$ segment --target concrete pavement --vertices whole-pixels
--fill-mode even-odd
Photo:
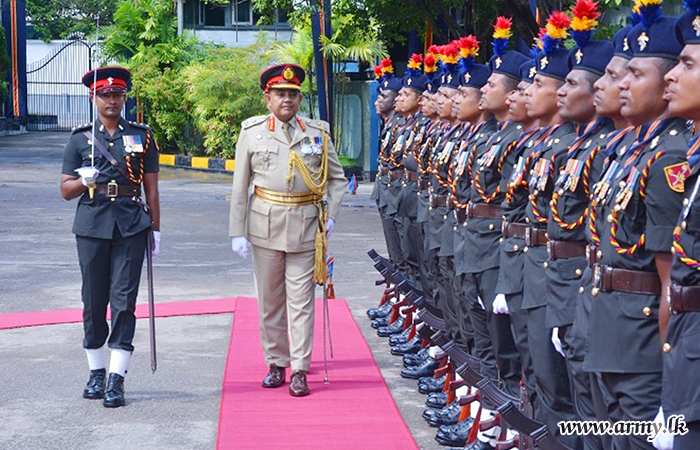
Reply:
[[[136,353],[126,381],[127,406],[114,410],[103,408],[100,402],[84,400],[80,395],[89,373],[81,345],[82,331],[80,323],[0,331],[0,449],[215,449],[223,369],[228,351],[232,314],[215,315],[157,319],[159,370],[151,376],[148,358],[148,324],[140,319],[135,338]],[[58,192],[63,147],[69,138],[67,133],[35,133],[0,138],[0,313],[80,308],[80,278],[74,237],[70,232],[76,203],[62,200]],[[155,260],[156,301],[167,302],[254,295],[250,259],[243,261],[231,253],[227,229],[231,176],[166,168],[161,171],[162,234],[161,253]],[[386,339],[377,337],[365,315],[365,309],[376,305],[383,289],[373,285],[378,276],[365,252],[373,247],[385,253],[378,213],[369,197],[372,185],[361,183],[357,196],[346,195],[342,213],[329,246],[335,257],[335,290],[338,298],[346,298],[403,415],[421,449],[440,448],[433,439],[434,433],[420,417],[425,397],[417,393],[415,381],[400,379],[401,358],[390,355]],[[144,279],[139,302],[146,299]]]

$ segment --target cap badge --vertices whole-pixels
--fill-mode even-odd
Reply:
[[[428,90],[432,90],[432,84],[430,83],[428,83],[427,88]]]
[[[646,32],[642,32],[640,35],[637,39],[638,44],[640,48],[640,51],[644,51],[650,39],[647,35]]]
[[[545,56],[541,59],[540,64],[540,69],[543,70],[548,66],[549,62],[547,56]]]
[[[290,81],[294,78],[294,72],[292,68],[290,67],[286,67],[283,72],[282,75],[285,80]]]
[[[384,81],[384,87],[388,87],[388,81]]]
[[[109,77],[107,78],[108,82],[107,84],[112,85],[114,81],[114,78],[113,77]]]
[[[529,71],[528,78],[534,78],[535,74],[536,76],[536,71],[537,71],[535,66],[532,66]]]
[[[700,37],[700,16],[696,16],[692,23],[693,28],[697,37]]]
[[[407,84],[409,87],[412,83],[412,78],[408,78],[407,80]]]
[[[502,64],[502,60],[501,57],[497,57],[497,59],[495,61],[495,66],[498,70]]]
[[[465,83],[469,83],[471,79],[471,75],[468,71],[464,76]]]
[[[447,77],[447,82],[448,84],[451,83],[452,79],[452,75],[450,74],[448,74]]]
[[[576,62],[577,64],[581,64],[582,59],[583,57],[583,53],[580,48],[575,54]]]
[[[629,51],[630,48],[629,45],[628,39],[625,37],[623,41],[623,51]]]

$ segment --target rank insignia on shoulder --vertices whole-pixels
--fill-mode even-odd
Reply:
[[[122,137],[124,148],[125,153],[143,153],[144,149],[143,146],[142,137],[139,135],[124,135]]]
[[[690,175],[690,168],[688,162],[683,162],[664,167],[664,173],[669,186],[672,190],[679,193],[683,193],[685,189],[684,183],[686,178]]]

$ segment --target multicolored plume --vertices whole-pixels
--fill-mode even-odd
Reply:
[[[512,36],[512,19],[502,16],[498,16],[494,27],[493,40],[492,44],[494,53],[497,57],[501,57],[508,47],[509,41]]]
[[[434,53],[429,53],[425,56],[424,63],[424,73],[427,74],[434,74],[437,69],[437,61],[436,57]]]
[[[410,76],[421,75],[421,69],[423,62],[423,58],[422,54],[412,54],[412,55],[407,64],[406,75]]]
[[[700,0],[684,0],[683,3],[683,7],[687,10],[695,14],[700,15]]]
[[[468,72],[473,67],[476,62],[476,57],[479,53],[480,44],[477,38],[473,35],[468,35],[470,36],[463,37],[458,40],[460,57],[459,64],[462,72]]]
[[[544,44],[544,40],[546,33],[546,28],[542,27],[539,30],[538,36],[533,39],[533,44],[530,49],[529,56],[534,59],[536,59],[538,54],[543,50]]]
[[[378,80],[383,76],[382,69],[381,65],[377,65],[374,69],[375,78]]]
[[[638,10],[642,25],[646,28],[648,28],[663,17],[663,12],[661,8],[662,0],[636,0],[635,7]]]
[[[393,64],[390,58],[383,58],[380,63],[382,75],[391,74],[395,73],[394,72]]]
[[[568,36],[568,29],[572,21],[566,13],[558,11],[554,11],[547,20],[545,38],[544,36],[543,50],[546,55],[555,50],[563,47],[563,42]]]
[[[595,29],[599,23],[597,20],[601,15],[598,9],[598,2],[594,2],[589,0],[578,0],[576,4],[571,9],[573,17],[570,25],[572,37],[579,47],[582,48],[588,43],[595,31]]]
[[[453,41],[448,44],[442,47],[442,61],[447,65],[454,65],[458,63],[460,50],[459,41]]]

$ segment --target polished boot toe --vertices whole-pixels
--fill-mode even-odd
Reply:
[[[429,347],[424,347],[414,354],[408,354],[404,355],[403,360],[404,367],[408,367],[418,365],[430,357],[429,354]]]
[[[98,369],[96,370],[91,370],[89,380],[83,392],[83,398],[90,399],[103,399],[105,392],[105,387],[106,369]]]
[[[408,340],[408,336],[410,335],[411,329],[410,327],[404,330],[400,333],[396,334],[390,336],[388,341],[391,346],[402,344],[406,343]]]
[[[463,421],[453,425],[441,425],[435,438],[441,445],[461,447],[465,446],[469,436],[472,427],[474,423],[474,419],[470,417]]]
[[[387,302],[382,305],[378,307],[367,310],[367,316],[371,319],[375,319],[386,316],[390,314],[392,309],[392,302]]]
[[[442,425],[453,425],[458,423],[462,408],[459,404],[459,402],[454,402],[449,405],[443,408],[428,422],[431,427],[438,427]]]
[[[307,383],[306,376],[307,372],[302,370],[298,370],[293,372],[290,380],[290,384],[289,391],[291,396],[300,397],[309,395],[310,392]]]
[[[405,343],[396,345],[391,348],[391,354],[395,355],[399,355],[414,354],[421,350],[421,338],[415,338]]]
[[[436,378],[432,377],[425,382],[419,382],[418,391],[424,394],[428,394],[442,391],[444,387],[446,379],[446,375]]]
[[[371,323],[372,328],[378,329],[381,327],[387,326],[389,324],[390,316],[391,315],[386,315],[388,316],[381,317],[373,320]]]
[[[267,388],[277,388],[283,385],[285,381],[285,367],[280,367],[274,364],[271,364],[267,375],[264,379],[262,383],[262,387]]]
[[[428,397],[426,401],[426,406],[434,408],[441,408],[447,405],[447,393],[438,392],[436,393],[431,393]]]
[[[464,449],[465,450],[495,450],[495,447],[491,446],[488,442],[483,442],[477,439],[477,440],[473,442]]]
[[[104,396],[103,403],[104,406],[109,408],[120,407],[125,404],[124,389],[124,377],[116,373],[110,373],[109,376]]]
[[[409,367],[402,369],[400,374],[403,378],[416,379],[433,374],[440,364],[432,358],[428,358],[419,365]]]
[[[394,334],[403,332],[404,318],[399,318],[391,324],[383,327],[378,328],[377,332],[378,336],[383,337],[388,337]]]

